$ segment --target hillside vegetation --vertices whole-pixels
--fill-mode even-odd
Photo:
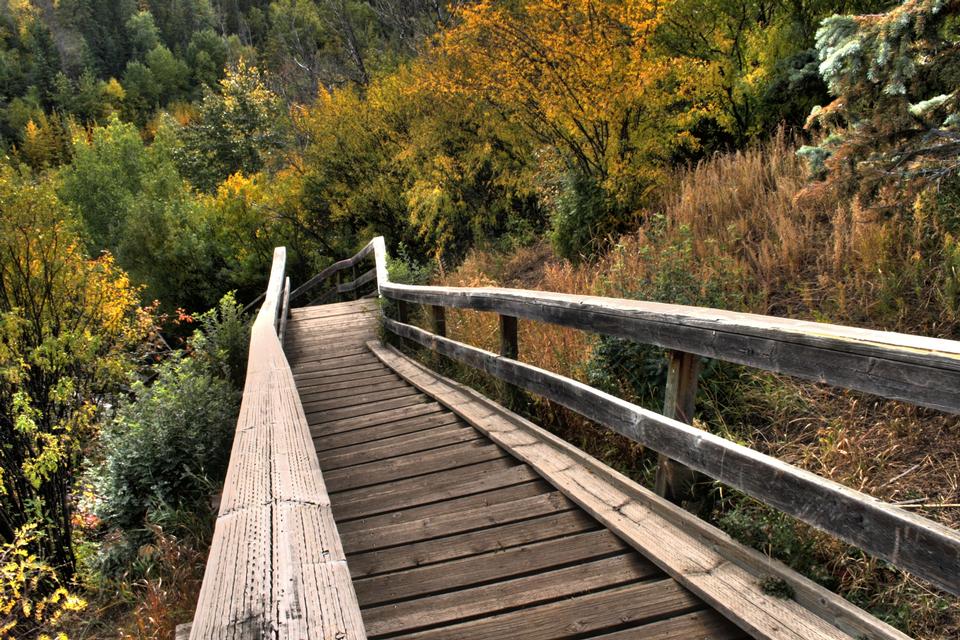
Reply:
[[[959,1],[537,0],[455,2],[412,0],[9,0],[0,2],[0,438],[0,636],[169,637],[175,624],[190,619],[211,529],[211,500],[222,478],[244,374],[247,319],[240,309],[263,290],[273,246],[287,246],[292,280],[300,281],[382,233],[407,278],[453,283],[494,283],[711,306],[960,339]],[[960,521],[960,424],[947,415],[712,363],[705,368],[698,425],[952,525]],[[700,510],[743,541],[782,558],[912,635],[944,639],[960,632],[958,601],[720,487],[709,487]],[[657,409],[662,394],[664,355],[649,347],[523,324],[522,357]],[[551,406],[531,402],[524,408],[566,437],[642,479],[651,463],[636,449]],[[452,334],[481,346],[495,339],[492,318],[466,313],[451,317]]]

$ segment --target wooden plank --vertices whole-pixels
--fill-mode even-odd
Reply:
[[[333,389],[309,390],[300,394],[302,404],[306,404],[312,401],[322,401],[342,398],[346,399],[356,395],[358,388],[362,388],[365,394],[391,391],[396,389],[409,388],[406,382],[394,376],[383,376],[383,380],[373,379],[365,379],[359,385],[355,382],[351,385]]]
[[[776,508],[933,583],[951,593],[960,594],[960,533],[944,526],[809,472],[678,421],[667,418],[568,378],[445,338],[434,336],[418,328],[384,319],[388,329],[404,337],[560,404],[578,413],[693,469],[734,487]],[[375,342],[372,348],[382,350]]]
[[[282,299],[279,314],[279,318],[278,339],[281,345],[284,343],[285,336],[289,315],[289,304],[290,282],[289,277],[285,277]]]
[[[356,380],[341,380],[314,385],[310,384],[298,385],[298,390],[302,396],[308,396],[313,394],[349,392],[361,385],[368,385],[372,386],[387,383],[395,383],[407,384],[391,371],[385,370],[380,372],[375,372],[361,377]],[[357,380],[361,380],[358,384]]]
[[[384,369],[381,364],[374,363],[351,367],[332,369],[326,369],[310,373],[294,374],[294,378],[299,386],[307,384],[321,384],[332,381],[343,380],[347,376],[354,375],[359,373],[375,371],[383,374]],[[317,382],[323,380],[325,382]]]
[[[376,353],[406,379],[434,397],[442,398],[452,410],[537,470],[548,481],[684,585],[755,637],[796,639],[865,637],[903,640],[904,636],[851,604],[769,558],[738,545],[721,532],[614,471],[569,444],[458,383],[445,379],[394,351],[371,343]],[[786,581],[795,592],[795,600],[782,600],[761,592],[759,582],[770,574]]]
[[[447,446],[426,453],[401,456],[382,461],[331,471],[325,475],[326,484],[331,492],[353,489],[422,475],[433,472],[504,457],[508,455],[495,445],[479,441]]]
[[[597,590],[626,584],[663,575],[656,567],[635,553],[626,553],[577,565],[454,592],[436,595],[415,600],[363,609],[363,616],[367,632],[372,637],[398,633],[485,616],[520,607],[540,604]]]
[[[305,412],[309,414],[317,412],[338,409],[346,410],[353,407],[367,406],[375,403],[404,398],[422,398],[422,393],[408,386],[396,387],[388,389],[374,390],[367,392],[341,396],[330,399],[316,400],[301,398]]]
[[[429,450],[449,445],[477,440],[484,437],[478,431],[462,424],[453,424],[393,437],[373,443],[368,443],[317,453],[321,467],[326,472],[334,469],[347,467]]]
[[[365,638],[365,631],[329,500],[291,373],[276,331],[277,312],[284,280],[285,249],[277,248],[263,304],[252,327],[246,380],[221,502],[190,637],[196,639],[275,637]]]
[[[352,555],[348,557],[348,566],[354,579],[386,573],[490,552],[595,530],[600,526],[582,511],[575,510],[505,525],[492,529],[461,534],[437,540],[415,543],[395,548]]]
[[[446,515],[453,513],[476,508],[502,504],[547,493],[554,489],[543,481],[531,481],[525,483],[508,486],[481,493],[476,493],[457,498],[435,502],[406,509],[398,510],[353,520],[338,522],[338,531],[344,536],[356,532]]]
[[[321,437],[348,431],[367,428],[394,422],[398,420],[415,418],[443,412],[440,404],[428,402],[428,403],[404,407],[387,411],[364,415],[358,417],[346,418],[318,425],[311,424],[311,434],[315,437]]]
[[[396,636],[408,640],[501,640],[505,638],[522,638],[526,640],[549,640],[600,631],[633,622],[654,621],[666,617],[686,614],[704,607],[698,599],[670,579],[637,583],[502,614],[438,628]]]
[[[536,480],[540,477],[524,465],[520,465],[508,457],[493,460],[442,471],[431,474],[355,490],[347,490],[337,494],[333,508],[338,523],[345,524],[351,520],[426,505]]]
[[[421,519],[352,532],[343,538],[344,550],[349,554],[363,552],[479,530],[536,517],[573,510],[575,506],[559,492],[554,491],[495,505],[484,505],[458,512],[434,515]]]
[[[359,301],[351,301],[318,306],[296,307],[291,308],[291,319],[298,321],[308,319],[326,318],[344,315],[351,315],[361,312],[374,313],[378,311],[378,305],[377,301],[371,300],[361,300]]]
[[[304,407],[305,412],[313,427],[322,428],[325,423],[360,417],[427,403],[429,399],[421,394],[415,394],[384,400],[371,400],[366,403],[337,409],[317,409],[310,407]]]
[[[316,371],[323,371],[328,369],[353,367],[355,365],[369,364],[377,361],[371,354],[353,354],[349,355],[338,355],[333,357],[314,360],[302,360],[296,366],[292,367],[292,371],[296,374],[304,374]]]
[[[361,607],[365,607],[453,590],[530,573],[583,562],[622,552],[630,547],[607,530],[597,530],[492,552],[461,559],[355,580],[354,584]]]
[[[322,360],[350,355],[356,355],[369,353],[364,344],[346,345],[341,344],[313,346],[306,350],[300,351],[292,349],[288,343],[284,348],[288,359],[292,367],[296,363],[305,362],[313,360]],[[295,340],[292,336],[290,339]]]
[[[308,391],[317,388],[331,388],[335,385],[350,384],[356,387],[358,381],[362,381],[377,377],[390,376],[393,372],[384,367],[363,366],[355,368],[351,370],[346,370],[336,375],[328,376],[301,377],[297,378],[297,384],[298,390]]]
[[[417,416],[384,424],[333,434],[325,434],[314,437],[315,445],[319,455],[323,452],[365,443],[374,443],[382,439],[392,437],[406,433],[412,433],[446,425],[461,423],[459,417],[446,411],[438,411],[425,416]]]
[[[337,330],[364,328],[376,328],[379,319],[374,312],[366,312],[362,311],[351,314],[331,317],[291,321],[291,326],[296,332],[297,338],[304,342],[316,341],[333,337]]]
[[[639,301],[513,289],[428,287],[381,282],[380,295],[410,303],[466,308],[540,321],[682,351],[857,390],[959,414],[960,410],[960,342],[719,310]]]
[[[627,629],[592,637],[596,640],[736,640],[750,638],[715,611],[706,610],[675,617],[660,621],[644,624]]]

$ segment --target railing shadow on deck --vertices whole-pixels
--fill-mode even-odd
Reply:
[[[261,429],[300,433],[297,454],[308,459],[309,435],[303,436],[306,427],[276,328],[285,324],[289,306],[376,295],[394,304],[396,318],[383,317],[384,326],[389,332],[562,405],[661,454],[656,491],[674,499],[695,472],[720,481],[956,595],[960,595],[960,534],[955,530],[682,422],[694,414],[698,360],[712,358],[960,414],[960,342],[719,310],[628,300],[502,288],[468,288],[407,285],[389,282],[384,239],[377,236],[352,258],[337,262],[292,291],[275,262],[266,296],[253,330],[244,403],[283,404],[286,413]],[[239,554],[225,545],[254,545],[231,530],[230,518],[242,508],[261,509],[261,503],[281,504],[264,487],[303,482],[290,474],[306,472],[319,504],[327,504],[314,454],[311,463],[284,467],[286,457],[272,454],[270,481],[262,472],[244,475],[244,456],[258,455],[241,436],[257,430],[248,411],[242,410],[214,543],[191,637],[228,637],[201,632],[197,620],[220,622],[223,628],[240,629],[245,622],[230,616],[244,615],[274,630],[299,613],[285,586],[305,581],[301,574],[314,568],[289,562],[265,566],[259,555],[276,556],[276,534],[272,545]],[[670,359],[664,415],[652,412],[576,381],[518,360],[517,318],[558,325],[662,347]],[[445,308],[469,309],[500,314],[501,352],[496,354],[445,337]],[[344,622],[357,625],[346,637],[364,637],[346,569],[344,582],[312,580],[310,589],[327,589]],[[273,575],[271,596],[256,606],[239,606],[229,598],[251,598],[251,585],[263,584],[262,569]],[[428,305],[433,331],[424,331],[408,322],[410,304]],[[337,567],[343,557],[331,518],[329,528],[315,534],[331,547]],[[278,371],[280,385],[269,384],[260,371]],[[249,507],[234,506],[235,496],[248,496]],[[222,563],[235,563],[224,584]],[[808,606],[817,606],[818,591],[810,591]],[[360,274],[358,267],[372,260],[373,266]]]

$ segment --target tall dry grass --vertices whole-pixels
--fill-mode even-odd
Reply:
[[[620,239],[608,254],[591,264],[573,265],[554,256],[545,244],[503,255],[477,249],[440,283],[464,286],[509,286],[572,293],[618,296],[656,295],[666,302],[683,302],[661,280],[688,276],[695,286],[682,295],[732,309],[958,338],[937,255],[931,255],[930,237],[944,236],[926,205],[884,217],[838,198],[835,192],[812,188],[792,141],[782,132],[763,146],[711,158],[676,175],[642,228]],[[703,427],[744,441],[754,448],[955,527],[960,526],[960,509],[940,505],[960,504],[960,421],[952,416],[776,376],[743,370],[731,398],[701,398],[702,404],[726,402]],[[932,640],[960,634],[960,602],[806,527],[796,527],[797,535],[810,542],[816,565],[834,580],[839,592],[897,624],[916,637]],[[597,339],[587,334],[549,325],[520,322],[520,360],[584,381]],[[530,410],[538,420],[612,465],[637,475],[643,471],[636,446],[546,402],[535,401]],[[448,333],[457,340],[495,351],[499,341],[496,315],[453,310],[448,317]],[[769,527],[767,512],[760,512],[757,528]]]

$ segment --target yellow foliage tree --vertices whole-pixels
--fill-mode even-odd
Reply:
[[[138,291],[107,254],[92,260],[85,255],[73,220],[57,198],[51,181],[35,182],[20,178],[9,167],[0,169],[0,331],[0,440],[4,445],[0,450],[0,543],[14,544],[25,526],[36,527],[28,547],[65,580],[73,574],[75,561],[72,548],[71,491],[82,448],[90,442],[99,405],[116,383],[125,379],[130,367],[130,352],[145,336],[150,321],[138,308]]]
[[[696,142],[681,127],[689,110],[699,108],[696,71],[688,60],[672,58],[657,49],[654,36],[663,18],[663,3],[646,0],[550,0],[507,4],[484,0],[460,9],[461,24],[441,35],[427,81],[438,95],[463,94],[486,101],[506,117],[525,126],[547,151],[556,151],[555,157],[541,157],[540,162],[559,162],[595,180],[628,207],[636,200],[638,184],[642,190],[656,175],[656,168],[676,146]]]

